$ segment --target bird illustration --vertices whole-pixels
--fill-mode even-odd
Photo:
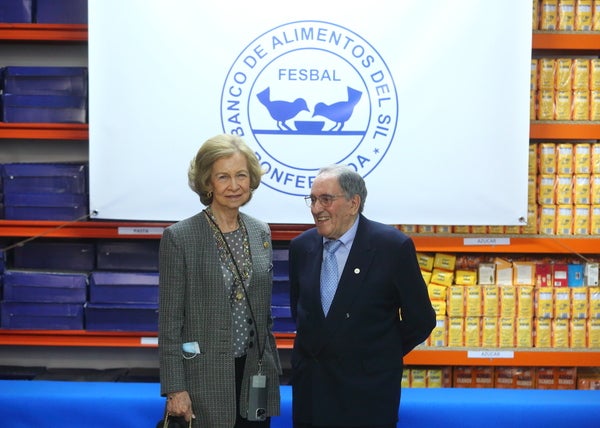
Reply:
[[[257,94],[257,97],[262,104],[266,107],[270,115],[277,123],[278,128],[282,130],[285,128],[286,130],[293,131],[286,123],[286,121],[296,116],[302,111],[309,111],[306,101],[302,98],[298,98],[292,102],[281,100],[270,101],[270,88],[268,87],[261,92]]]
[[[350,87],[347,87],[348,98],[347,101],[341,101],[328,105],[321,102],[315,105],[313,117],[317,115],[322,116],[336,123],[329,131],[338,130],[336,131],[341,131],[345,123],[352,115],[354,108],[359,101],[363,93]]]

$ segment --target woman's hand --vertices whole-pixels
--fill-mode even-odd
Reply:
[[[184,416],[185,420],[189,422],[191,418],[195,418],[192,409],[192,403],[189,395],[187,391],[179,391],[181,392],[169,393],[167,397],[167,410],[168,414],[175,416]]]

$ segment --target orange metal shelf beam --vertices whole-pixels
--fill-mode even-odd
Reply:
[[[429,235],[411,235],[418,250],[422,252],[434,252],[438,251],[459,252],[494,253],[526,253],[569,254],[575,253],[594,254],[600,254],[600,242],[599,237],[574,237],[542,236],[538,235],[526,236],[480,235],[443,236]],[[475,240],[479,242],[472,245],[464,244],[466,238]],[[509,239],[509,245],[493,243],[502,241],[503,239]]]
[[[532,48],[543,50],[591,50],[598,51],[600,44],[600,32],[573,32],[557,31],[553,32],[549,31],[534,31],[532,39]]]
[[[563,366],[596,367],[600,359],[600,349],[537,349],[533,348],[521,349],[471,349],[477,353],[484,350],[490,357],[480,358],[474,358],[469,356],[470,349],[422,348],[417,348],[407,355],[404,360],[405,365],[423,365],[458,366],[462,365],[501,366],[505,365],[516,366]],[[0,330],[0,345],[23,346],[123,347],[134,347],[157,348],[157,332],[100,332],[61,330],[57,331],[19,330]],[[295,333],[275,333],[278,349],[292,349]],[[511,358],[496,356],[507,352],[512,353]]]
[[[600,362],[600,349],[538,349],[534,348],[520,349],[493,349],[487,350],[491,356],[487,358],[469,358],[469,349],[455,349],[433,348],[425,349],[417,348],[409,353],[404,359],[405,365],[468,366],[546,366],[551,367],[562,366],[597,367]],[[500,354],[507,351],[514,353],[512,358],[499,358],[492,356],[496,353]],[[482,349],[472,349],[472,351],[482,351]]]
[[[88,26],[84,24],[37,24],[17,23],[11,24],[3,22],[0,26],[0,40],[27,41],[47,41],[70,42],[86,42],[88,39]]]
[[[527,253],[570,254],[574,253],[593,254],[600,254],[599,236],[584,237],[572,236],[510,235],[432,235],[411,234],[418,250],[424,252],[446,251],[451,252],[504,253]],[[107,221],[76,221],[70,222],[11,220],[0,220],[0,237],[33,237],[56,238],[123,238],[158,239],[162,235],[155,230],[165,228],[172,224],[171,222],[129,222]],[[288,241],[313,225],[271,225],[274,241]]]
[[[131,238],[158,239],[162,235],[159,233],[147,233],[157,228],[164,228],[173,223],[157,222],[139,222],[131,223],[127,222],[101,221],[76,221],[70,222],[48,221],[4,220],[0,220],[0,236],[7,237],[34,237],[57,238]],[[123,233],[130,231],[134,233]],[[132,231],[129,229],[136,229]]]
[[[46,123],[8,123],[0,122],[0,139],[25,139],[60,140],[89,140],[88,124]]]
[[[574,121],[570,122],[556,121],[532,121],[530,125],[530,139],[546,139],[553,140],[566,139],[570,140],[577,139],[600,139],[600,122],[592,121]]]

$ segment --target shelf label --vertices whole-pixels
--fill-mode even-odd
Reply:
[[[467,354],[467,358],[472,359],[490,359],[494,358],[503,359],[514,359],[514,351],[489,350],[479,350],[475,351],[469,350]]]
[[[164,227],[118,227],[118,234],[121,235],[161,235],[164,231]]]
[[[510,245],[510,238],[506,237],[479,237],[477,238],[464,238],[463,245],[468,246],[476,246],[497,245]]]
[[[143,345],[150,345],[157,346],[158,344],[158,337],[141,337],[140,340],[140,344]]]

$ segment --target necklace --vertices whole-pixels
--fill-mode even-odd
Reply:
[[[215,240],[222,263],[233,275],[233,283],[230,292],[230,298],[231,302],[240,301],[245,298],[245,287],[249,285],[248,280],[250,276],[252,268],[251,263],[251,255],[247,230],[240,216],[238,214],[238,223],[240,226],[239,230],[242,239],[241,270],[239,267],[234,254],[229,246],[223,233],[218,226],[215,218],[210,207],[204,210],[204,212],[208,219],[214,234]]]

